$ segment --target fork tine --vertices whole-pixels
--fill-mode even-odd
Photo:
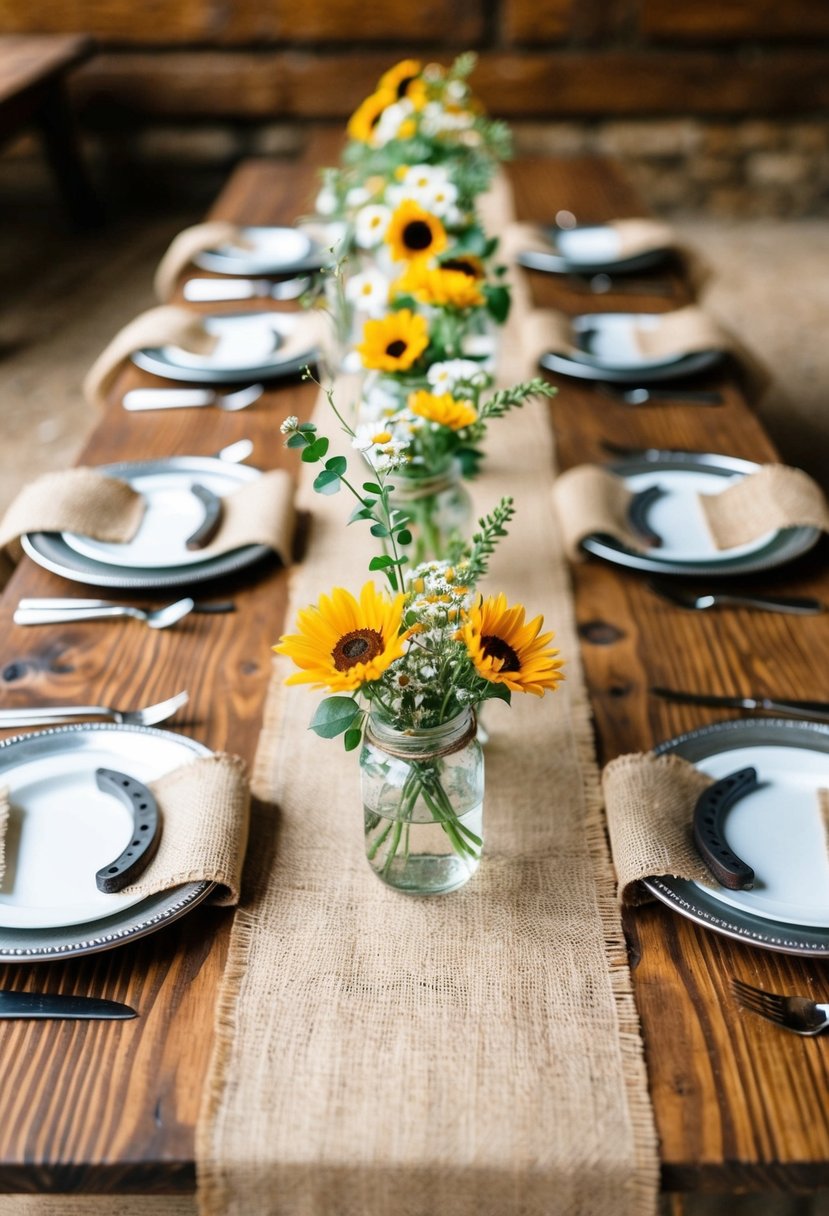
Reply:
[[[121,721],[139,725],[150,726],[165,720],[170,717],[184,704],[188,701],[189,695],[187,691],[183,691],[160,703],[121,715]]]

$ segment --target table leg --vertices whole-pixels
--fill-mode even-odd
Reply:
[[[81,158],[77,135],[65,86],[62,80],[50,82],[35,116],[35,120],[43,141],[44,150],[71,221],[76,228],[84,230],[97,227],[102,219],[102,208],[95,194]]]

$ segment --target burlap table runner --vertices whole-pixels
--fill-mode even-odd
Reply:
[[[147,867],[134,882],[123,888],[124,895],[145,897],[189,882],[208,881],[218,884],[210,896],[210,901],[222,906],[238,903],[242,870],[249,831],[250,797],[244,762],[239,757],[218,753],[196,759],[173,770],[147,785],[156,799],[161,814],[162,828],[157,851]],[[7,788],[0,791],[0,881],[5,870],[5,837],[12,811]]]
[[[829,532],[829,506],[819,486],[801,470],[780,465],[766,465],[756,473],[739,479],[719,493],[696,495],[714,544],[719,550],[727,550],[756,540],[767,534],[784,528],[813,527]],[[586,536],[599,534],[610,535],[631,548],[641,551],[648,549],[648,542],[630,524],[629,511],[634,496],[621,477],[599,466],[584,465],[571,468],[557,478],[553,486],[553,498],[568,556],[575,562],[587,557],[580,544]]]
[[[93,469],[82,467],[44,475],[23,489],[9,507],[0,524],[0,555],[4,550],[11,561],[18,560],[21,552],[18,538],[26,532],[68,532],[114,543],[127,542],[137,533],[144,511],[144,498],[124,481],[104,475]],[[293,481],[284,470],[275,469],[222,497],[222,516],[219,531],[211,542],[198,551],[200,561],[250,545],[265,545],[277,553],[285,565],[290,564],[295,521]]]
[[[154,287],[157,298],[165,302],[173,295],[180,276],[198,254],[225,244],[231,244],[243,250],[252,248],[251,242],[245,237],[243,226],[223,221],[208,221],[185,229],[176,236],[162,258],[154,276]],[[309,222],[296,225],[297,230],[304,233],[313,241],[325,247],[329,246],[334,238],[325,224]],[[308,256],[294,265],[289,264],[279,271],[280,274],[300,273],[307,268],[314,268],[315,259]]]
[[[216,1045],[197,1132],[199,1195],[203,1216],[390,1216],[645,1216],[655,1208],[659,1166],[638,1026],[601,814],[600,792],[566,564],[551,507],[553,448],[546,405],[535,403],[500,423],[473,496],[479,513],[508,493],[517,499],[518,520],[497,554],[489,584],[545,616],[567,661],[567,682],[541,702],[529,696],[487,711],[485,860],[473,880],[454,895],[431,899],[406,897],[380,884],[365,861],[357,760],[306,730],[318,697],[300,687],[283,687],[287,664],[276,665],[254,776],[255,805],[243,904],[237,913],[219,1002]],[[310,494],[311,469],[306,471],[301,500],[314,513],[307,561],[295,571],[285,628],[290,629],[297,610],[337,583],[358,589],[373,548],[366,529],[344,527],[350,504]],[[528,374],[517,340],[528,307],[523,280],[516,278],[516,302],[503,347],[512,357],[501,378],[511,384]],[[324,407],[316,419],[330,434],[335,421]]]

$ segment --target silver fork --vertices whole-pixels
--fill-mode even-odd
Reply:
[[[63,623],[75,621],[108,619],[129,617],[139,620],[156,629],[165,629],[175,624],[195,608],[193,598],[187,597],[158,609],[145,610],[132,606],[97,600],[71,599],[21,599],[13,617],[14,623],[22,625],[33,625]]]
[[[784,996],[758,989],[734,977],[731,981],[732,991],[736,1001],[742,1008],[795,1033],[804,1036],[816,1036],[829,1026],[829,1004],[820,1004],[801,996]]]
[[[245,409],[261,397],[264,391],[264,384],[257,383],[230,393],[221,394],[212,389],[141,388],[128,391],[123,398],[123,408],[133,412],[157,409],[202,407],[213,406],[225,412],[235,412]]]
[[[121,710],[106,706],[57,706],[25,707],[0,711],[0,728],[35,726],[47,724],[60,724],[89,719],[115,722],[124,725],[152,726],[171,717],[189,698],[188,691],[183,691],[165,701],[136,710]]]

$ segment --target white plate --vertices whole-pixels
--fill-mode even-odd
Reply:
[[[580,349],[572,353],[571,358],[589,363],[607,370],[632,371],[649,371],[668,368],[689,357],[689,352],[649,359],[642,355],[636,339],[636,331],[655,332],[663,322],[665,314],[596,313],[577,316],[572,319],[573,332]]]
[[[742,892],[710,888],[691,881],[662,877],[647,879],[646,886],[658,898],[695,922],[731,937],[784,953],[829,954],[829,850],[818,802],[818,791],[829,786],[829,727],[821,724],[759,718],[724,722],[688,733],[654,748],[656,754],[675,753],[687,759],[717,780],[744,767],[753,766],[763,787],[742,798],[728,812],[723,829],[728,843],[756,872],[755,888]]]
[[[227,242],[214,249],[201,252],[194,257],[194,263],[203,269],[221,273],[248,275],[255,274],[281,273],[305,262],[315,249],[314,244],[306,234],[294,228],[249,226],[241,229],[242,244]]]
[[[199,484],[221,497],[262,476],[258,470],[246,465],[234,464],[215,458],[193,458],[177,457],[170,460],[100,466],[97,471],[126,481],[145,498],[145,511],[135,536],[128,542],[112,543],[70,533],[61,533],[61,539],[70,549],[81,555],[116,567],[147,570],[198,565],[205,561],[203,551],[186,549],[186,540],[198,527],[204,518],[204,507],[192,491],[193,484]]]
[[[211,354],[198,355],[174,345],[139,350],[132,355],[132,362],[141,369],[169,379],[202,383],[230,383],[239,380],[258,380],[294,374],[307,364],[314,361],[316,351],[312,348],[291,354],[281,349],[286,339],[292,335],[304,317],[304,313],[254,312],[237,314],[204,316],[204,325],[207,332],[219,339]]]
[[[209,749],[183,736],[143,728],[89,726],[48,730],[6,741],[0,747],[0,785],[9,789],[11,809],[6,838],[6,868],[0,888],[0,930],[44,930],[80,925],[124,914],[142,904],[154,907],[152,898],[100,893],[95,882],[95,872],[125,849],[133,830],[131,815],[121,802],[96,788],[95,771],[98,766],[122,771],[145,784],[197,757],[210,754]]]
[[[739,574],[780,565],[805,552],[817,542],[821,533],[815,528],[790,528],[767,533],[751,542],[724,550],[717,549],[708,532],[697,494],[719,494],[738,479],[758,471],[758,464],[732,457],[702,453],[665,453],[662,459],[633,459],[609,465],[609,470],[622,478],[634,495],[657,485],[667,493],[649,509],[647,523],[663,541],[659,547],[634,549],[608,537],[588,536],[581,542],[584,549],[615,564],[656,573],[671,574]]]
[[[568,229],[547,229],[550,245],[550,252],[523,251],[516,260],[527,268],[563,274],[588,274],[604,272],[624,272],[642,270],[656,265],[671,254],[669,247],[646,250],[640,253],[620,256],[620,236],[613,227],[606,225],[584,225]]]

